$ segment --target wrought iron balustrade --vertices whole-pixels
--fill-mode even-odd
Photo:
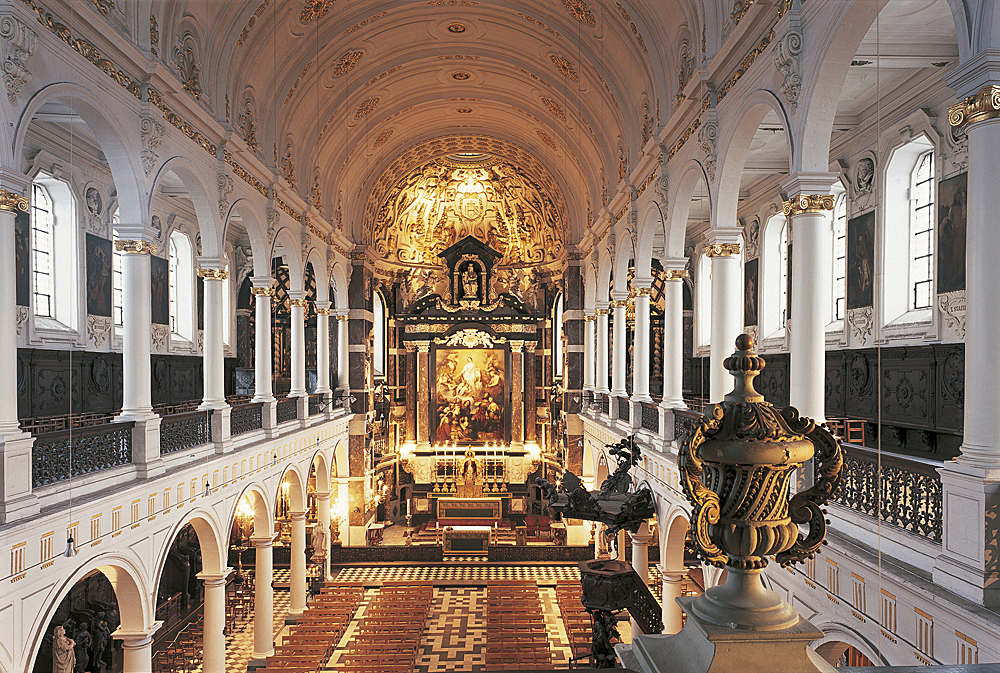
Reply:
[[[690,431],[702,416],[703,414],[699,412],[690,410],[680,410],[676,409],[673,411],[674,421],[674,438],[679,443],[683,440]]]
[[[262,429],[262,415],[263,403],[255,403],[232,407],[230,418],[230,432],[231,436],[235,436],[256,430]]]
[[[601,412],[606,416],[610,416],[610,399],[609,395],[605,394],[601,394]]]
[[[309,396],[308,403],[308,415],[311,416],[317,415],[323,411],[325,407],[324,402],[324,396],[321,394],[314,394]]]
[[[36,488],[68,479],[131,463],[132,459],[132,435],[134,422],[129,421],[40,434],[36,435],[32,450],[32,487]]]
[[[618,419],[626,422],[630,422],[631,402],[627,397],[617,397]]]
[[[641,427],[654,433],[659,433],[659,409],[654,405],[647,403],[643,403],[641,407]]]
[[[882,452],[880,462],[878,451],[853,445],[845,445],[845,459],[840,488],[835,497],[838,503],[867,515],[880,518],[884,522],[937,542],[941,542],[943,506],[941,481],[937,470],[942,463],[914,457]]]
[[[278,424],[297,419],[297,410],[298,398],[294,397],[288,397],[278,401],[276,405],[276,420]]]
[[[163,417],[160,427],[160,454],[167,454],[206,444],[210,442],[210,412],[206,410],[174,414]]]

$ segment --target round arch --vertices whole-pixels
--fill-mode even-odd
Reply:
[[[327,449],[321,449],[315,452],[311,465],[315,466],[316,472],[316,493],[329,493],[331,482],[331,474],[328,460],[326,454]]]
[[[289,504],[292,512],[300,512],[304,511],[306,499],[306,481],[302,476],[297,465],[291,463],[283,472],[277,483],[278,484],[272,502],[276,502],[278,497],[278,493],[277,489],[280,489],[280,484],[284,482],[287,475],[289,484]]]
[[[595,309],[597,276],[595,270],[592,266],[588,265],[584,274],[584,312],[593,316]]]
[[[208,574],[218,575],[222,573],[227,561],[228,535],[223,537],[218,527],[219,523],[212,512],[200,508],[188,512],[172,529],[170,535],[165,538],[163,547],[158,553],[153,577],[152,588],[154,592],[158,591],[163,572],[171,546],[185,526],[189,524],[194,528],[202,555],[202,571]]]
[[[222,239],[224,241],[234,214],[242,219],[243,228],[246,232],[250,241],[253,258],[254,275],[260,277],[270,276],[270,262],[268,254],[268,243],[263,233],[264,229],[253,205],[249,199],[240,198],[235,201],[230,209],[223,232]]]
[[[188,192],[188,196],[194,206],[198,230],[201,236],[201,257],[222,257],[224,251],[222,229],[218,222],[217,210],[213,204],[214,199],[208,195],[211,193],[202,179],[200,171],[189,159],[179,154],[167,159],[162,163],[153,179],[153,184],[149,194],[149,202],[146,207],[151,210],[153,201],[160,182],[167,173],[172,172],[184,185]]]
[[[322,302],[329,301],[329,282],[323,282],[326,266],[325,259],[321,258],[320,250],[316,247],[310,247],[303,266],[304,269],[311,263],[316,282],[316,302]]]
[[[330,281],[333,286],[335,296],[330,299],[338,309],[342,309],[347,308],[348,304],[347,297],[347,288],[348,284],[346,270],[345,272],[344,264],[338,261],[333,266],[330,276]]]
[[[611,252],[607,250],[602,250],[600,255],[596,289],[596,302],[605,304],[610,301],[609,291],[612,275],[612,259]]]
[[[714,201],[713,187],[701,163],[692,159],[684,165],[677,179],[671,181],[671,185],[676,185],[670,201],[666,227],[665,252],[668,257],[683,257],[689,215],[691,206],[691,200],[700,181],[705,184],[708,195],[710,210]]]
[[[635,253],[634,253],[632,240],[630,236],[626,235],[621,237],[621,240],[615,249],[614,272],[613,280],[614,284],[614,291],[616,294],[628,292],[628,274],[629,262],[634,259]]]
[[[32,653],[26,670],[32,670],[46,631],[58,607],[76,584],[96,570],[104,574],[112,586],[119,606],[120,631],[136,633],[146,632],[153,624],[153,594],[143,570],[143,562],[130,550],[121,550],[92,557],[78,567],[57,587],[49,600],[43,602],[48,607],[39,613],[34,622],[26,629],[30,636],[27,640],[27,651]]]
[[[270,261],[274,256],[276,248],[280,244],[285,254],[282,257],[282,261],[288,265],[291,290],[298,291],[304,291],[304,267],[302,261],[297,252],[299,248],[291,231],[288,227],[282,227],[276,234],[268,256],[268,267],[267,275],[271,275],[270,266]]]
[[[665,243],[667,234],[664,217],[659,203],[655,200],[649,202],[644,208],[639,218],[639,230],[637,236],[638,245],[634,256],[635,272],[636,278],[650,278],[652,274],[651,270],[652,256],[656,234],[661,233],[664,237]]]
[[[254,510],[254,537],[270,537],[273,533],[273,500],[269,498],[262,485],[257,483],[251,483],[243,490],[233,502],[233,507],[228,513],[227,521],[228,525],[226,530],[231,532],[239,504],[245,497],[249,499]]]
[[[661,525],[661,562],[666,570],[684,571],[684,561],[685,541],[690,525],[687,513],[675,508],[667,517],[666,525]]]
[[[884,656],[879,656],[878,648],[856,630],[848,626],[835,622],[827,622],[817,626],[825,635],[811,645],[816,652],[831,665],[835,665],[849,646],[854,647],[876,665],[891,665]]]
[[[107,102],[77,84],[65,82],[48,85],[37,92],[27,103],[16,126],[13,138],[12,165],[19,166],[28,129],[34,116],[45,103],[59,101],[69,106],[82,118],[96,138],[107,161],[117,193],[120,221],[128,224],[146,222],[148,211],[141,195],[147,193],[137,176],[142,175],[142,168],[137,162],[137,153],[128,149],[140,145],[136,130],[123,123],[122,109],[114,110],[108,107]]]

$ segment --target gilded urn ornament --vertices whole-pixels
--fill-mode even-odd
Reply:
[[[736,339],[736,352],[723,362],[735,379],[735,387],[720,404],[710,405],[681,446],[679,460],[683,489],[693,508],[691,519],[692,535],[696,548],[706,562],[729,569],[727,584],[711,588],[692,603],[691,610],[706,623],[744,630],[782,630],[793,626],[800,620],[794,608],[764,585],[759,575],[771,556],[783,566],[811,558],[825,541],[826,525],[823,508],[839,485],[842,466],[842,450],[839,441],[823,426],[800,416],[795,407],[775,408],[754,389],[753,380],[766,364],[754,351],[753,338],[745,333]],[[814,457],[816,484],[789,498],[789,484],[795,470]]]

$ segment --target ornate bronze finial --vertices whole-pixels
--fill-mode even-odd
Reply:
[[[800,415],[793,406],[778,410],[753,388],[753,380],[764,367],[764,360],[754,352],[753,337],[743,333],[736,340],[736,352],[723,362],[735,379],[735,388],[721,403],[709,406],[680,448],[679,462],[684,492],[693,506],[691,534],[701,556],[709,563],[730,568],[728,583],[710,589],[692,603],[692,611],[705,622],[745,630],[781,630],[797,624],[797,611],[775,593],[765,588],[759,576],[771,555],[784,566],[813,556],[823,542],[827,526],[822,508],[839,484],[842,461],[841,445],[827,429]],[[795,469],[815,456],[816,485],[789,498],[789,483]],[[808,525],[808,534],[802,535],[799,525]]]

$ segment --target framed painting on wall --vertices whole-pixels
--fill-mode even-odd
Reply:
[[[507,360],[505,348],[453,348],[441,347],[434,350],[431,404],[431,416],[434,420],[434,443],[455,443],[471,445],[508,442],[510,414],[507,403]]]

